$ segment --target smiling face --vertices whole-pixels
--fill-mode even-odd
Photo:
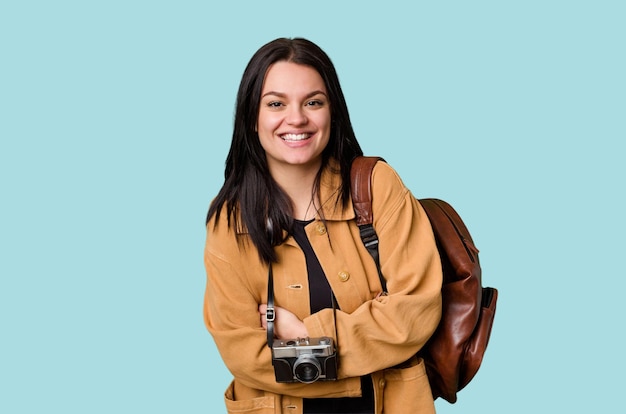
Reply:
[[[266,153],[268,167],[273,174],[288,167],[302,167],[319,169],[322,161],[322,153],[329,141],[331,126],[330,102],[324,82],[316,70],[308,66],[285,61],[279,61],[270,66],[266,74],[262,91],[258,117],[257,130],[261,145]]]

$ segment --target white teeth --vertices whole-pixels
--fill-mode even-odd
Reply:
[[[300,141],[306,139],[310,137],[310,134],[306,133],[301,133],[303,134],[285,134],[281,136],[282,139],[286,141]]]

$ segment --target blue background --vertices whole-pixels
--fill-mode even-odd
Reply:
[[[222,184],[224,160],[229,146],[236,90],[245,65],[257,47],[277,37],[304,36],[316,42],[331,56],[338,70],[358,137],[367,154],[384,156],[418,197],[438,197],[449,201],[463,216],[480,250],[485,285],[498,287],[500,296],[494,329],[482,368],[454,405],[437,400],[438,413],[619,412],[626,365],[622,339],[624,308],[624,152],[626,101],[625,8],[620,1],[504,1],[384,2],[319,0],[315,2],[90,1],[3,1],[0,6],[0,324],[0,413],[223,413],[222,394],[230,378],[202,321],[204,219],[208,204]]]

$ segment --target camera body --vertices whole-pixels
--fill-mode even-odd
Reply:
[[[276,381],[280,383],[291,383],[295,382],[310,383],[320,380],[337,380],[337,358],[333,340],[329,337],[311,338],[306,337],[287,340],[274,339],[272,350],[272,361],[275,372]]]

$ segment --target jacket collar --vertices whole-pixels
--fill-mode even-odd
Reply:
[[[341,199],[341,177],[338,164],[335,160],[331,160],[328,165],[322,172],[320,183],[320,197],[322,214],[317,214],[316,219],[323,217],[327,221],[335,220],[347,220],[354,219],[355,215],[351,198],[344,209]]]

